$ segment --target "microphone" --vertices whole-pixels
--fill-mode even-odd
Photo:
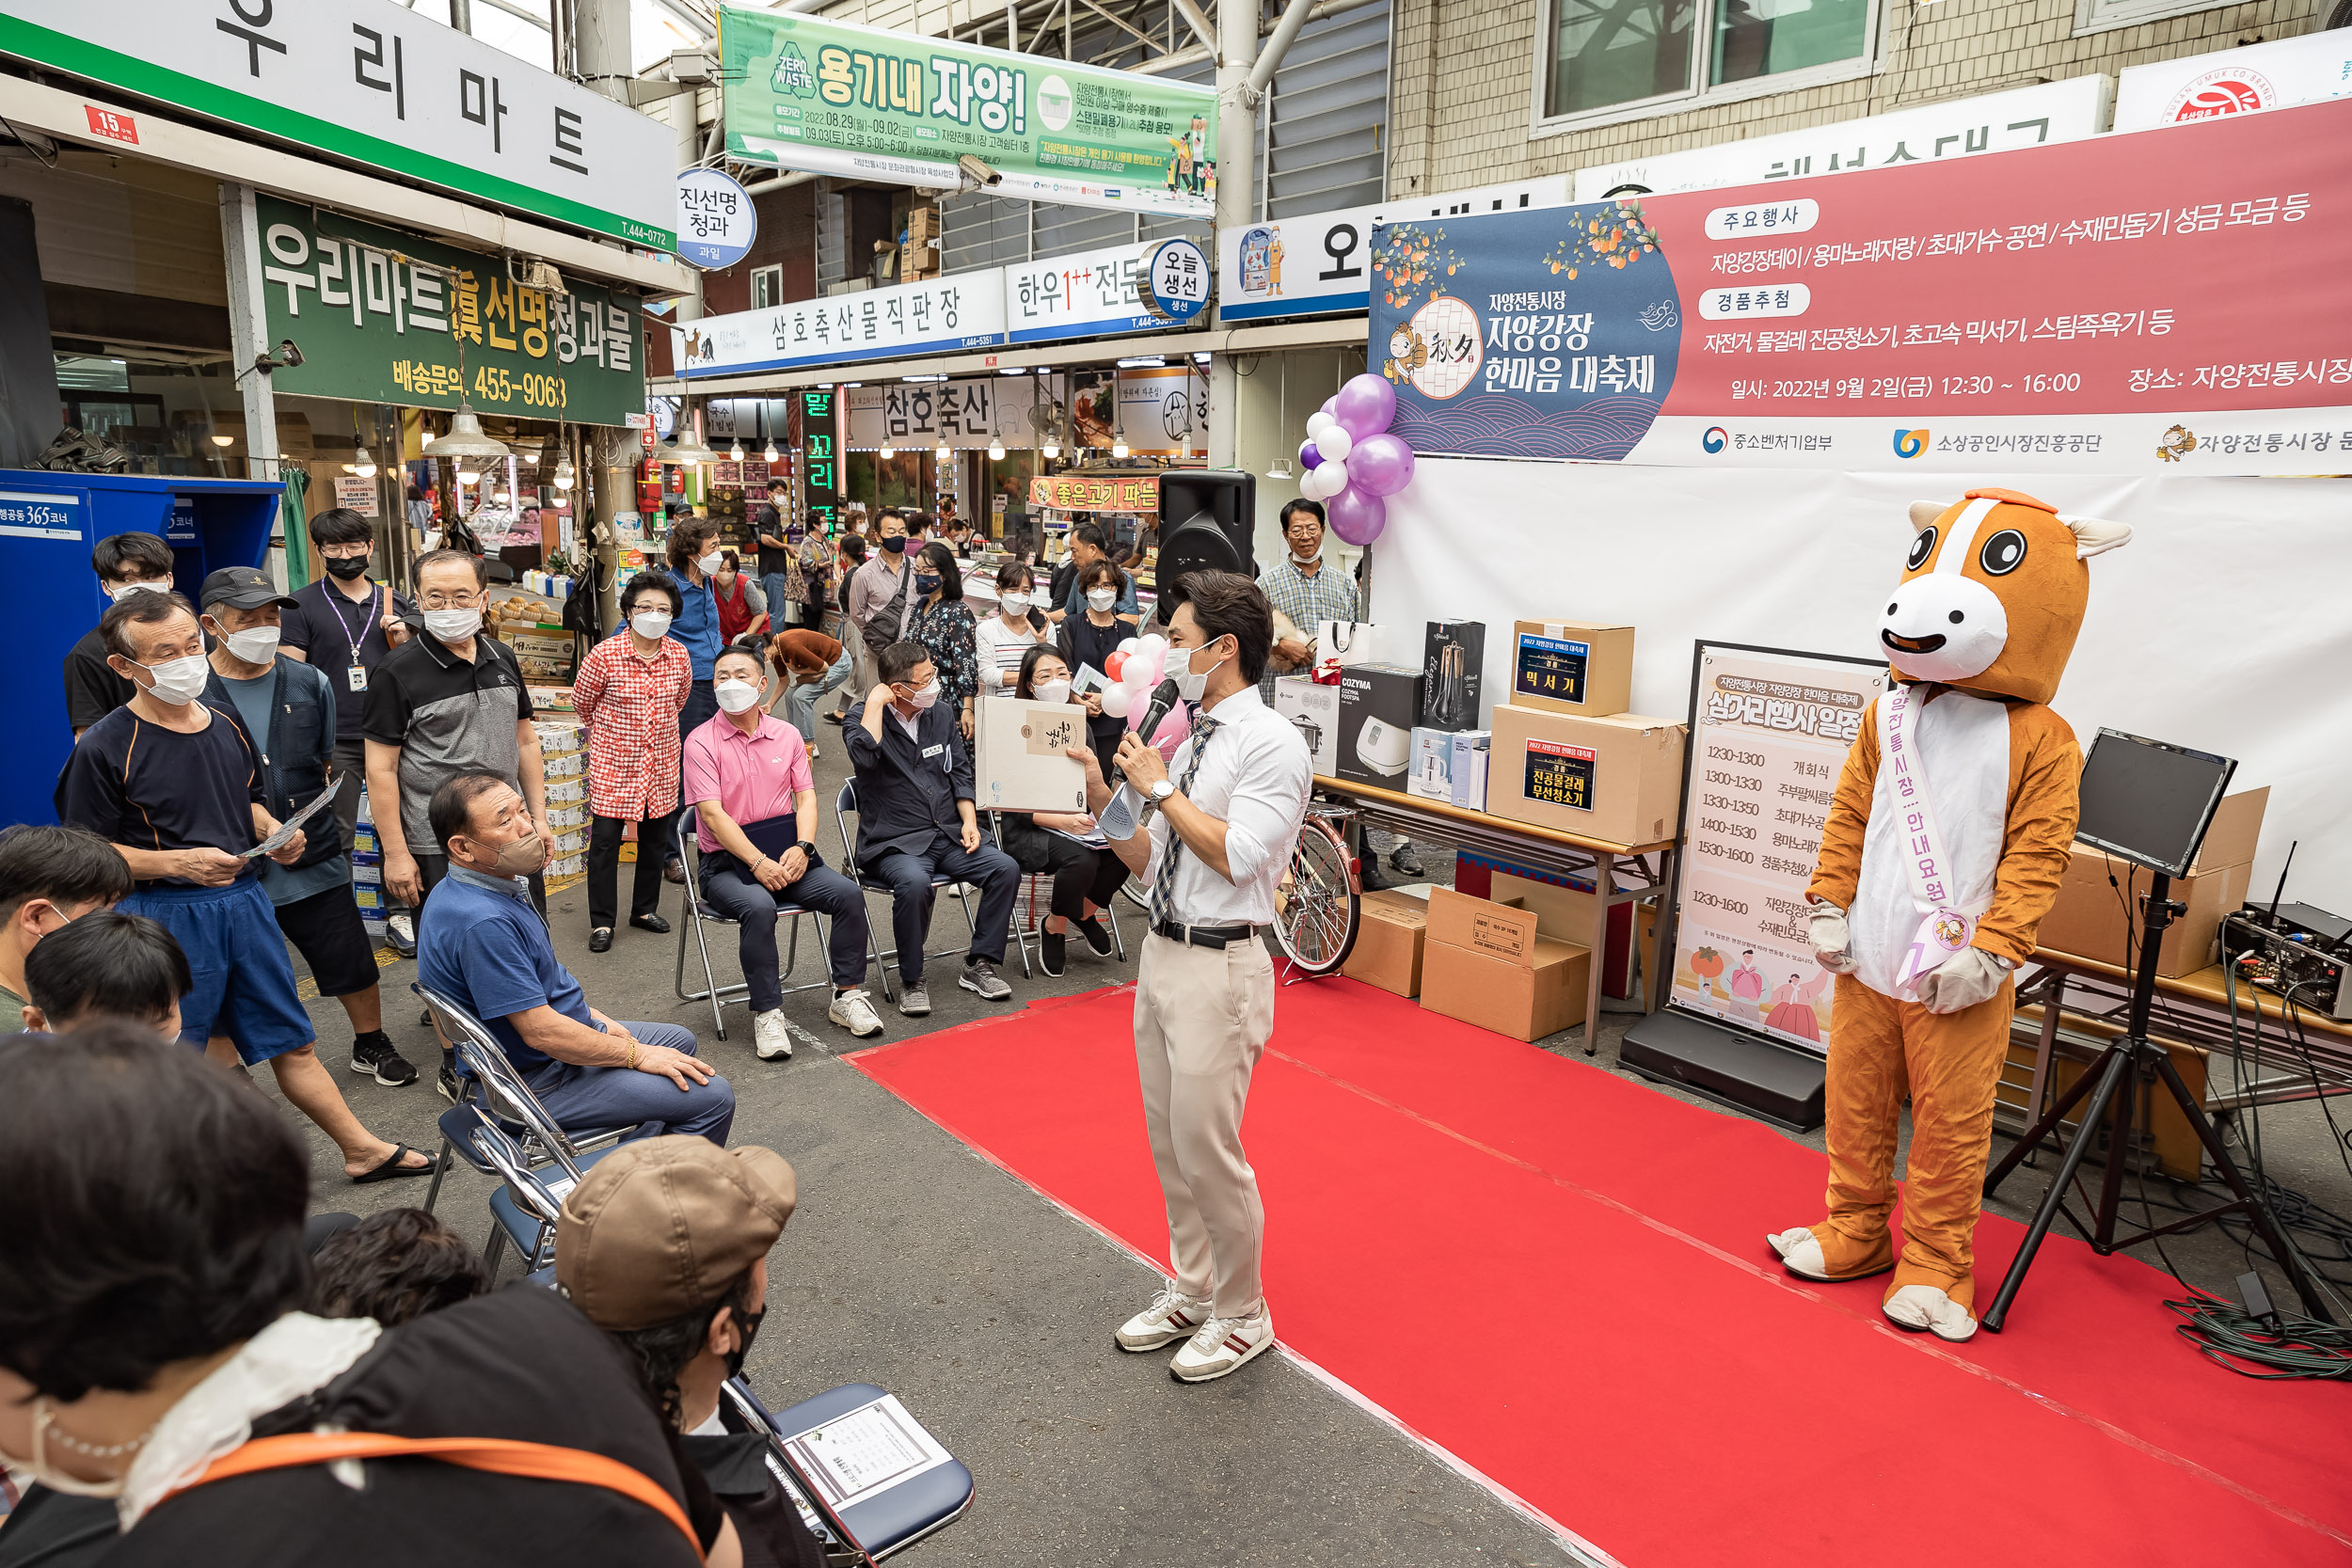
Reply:
[[[1181,700],[1178,683],[1174,677],[1164,678],[1152,690],[1140,725],[1136,732],[1148,746],[1157,729]],[[1113,781],[1114,787],[1124,781],[1123,769],[1113,768],[1119,778]]]

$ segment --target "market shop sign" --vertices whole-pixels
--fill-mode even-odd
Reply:
[[[1215,213],[1217,113],[1214,87],[890,31],[804,14],[722,8],[720,13],[727,153],[739,161],[922,187],[953,189],[968,183],[958,160],[972,156],[987,166],[989,195],[1207,219]]]
[[[293,338],[303,353],[302,365],[274,372],[274,386],[282,393],[447,409],[466,401],[478,412],[621,427],[646,408],[641,335],[642,309],[634,296],[575,281],[568,294],[551,295],[511,281],[504,261],[263,195],[256,198],[269,342]]]
[[[1164,242],[1147,242],[1050,258],[1003,268],[1004,318],[1008,341],[1018,344],[1166,328],[1171,321],[1141,301],[1149,287],[1150,265]]]
[[[1004,295],[999,273],[991,270],[702,319],[673,329],[674,361],[687,377],[764,372],[993,346],[1004,341]]]
[[[1058,510],[1149,513],[1157,512],[1158,482],[1156,475],[1133,478],[1067,474],[1032,478],[1028,496],[1032,505]]]
[[[670,129],[627,106],[388,0],[0,0],[0,53],[157,100],[221,122],[477,199],[666,253],[674,247],[675,188]]]

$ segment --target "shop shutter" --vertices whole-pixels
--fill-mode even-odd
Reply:
[[[1279,218],[1383,201],[1388,145],[1391,6],[1388,0],[1309,23],[1298,35],[1276,76],[1259,122],[1271,137],[1262,155],[1261,216]]]

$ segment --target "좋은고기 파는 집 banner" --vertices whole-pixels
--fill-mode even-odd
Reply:
[[[2345,257],[2352,257],[2352,100],[1982,157],[1885,166],[1835,176],[1526,212],[1380,225],[1374,233],[1371,363],[1399,388],[1393,429],[1424,454],[1802,467],[2228,475],[2333,473],[2352,465],[2352,311],[2344,309]]]
[[[989,193],[1049,202],[1208,218],[1214,214],[1217,161],[1216,98],[1213,87],[854,24],[803,13],[722,8],[720,46],[725,85],[725,150],[744,162],[931,188],[959,188],[961,156],[977,156],[998,176]]]

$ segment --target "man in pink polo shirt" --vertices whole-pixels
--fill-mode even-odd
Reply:
[[[834,995],[827,1018],[857,1037],[877,1036],[883,1028],[864,990],[868,939],[865,895],[851,879],[822,864],[816,847],[817,798],[807,750],[796,729],[762,711],[767,665],[755,649],[728,648],[714,662],[714,692],[721,713],[688,735],[682,763],[685,796],[697,806],[703,898],[739,923],[739,952],[754,1014],[755,1053],[765,1061],[790,1057],[791,1046],[783,1009],[774,927],[782,907],[797,907],[826,916],[830,922],[829,958]]]

